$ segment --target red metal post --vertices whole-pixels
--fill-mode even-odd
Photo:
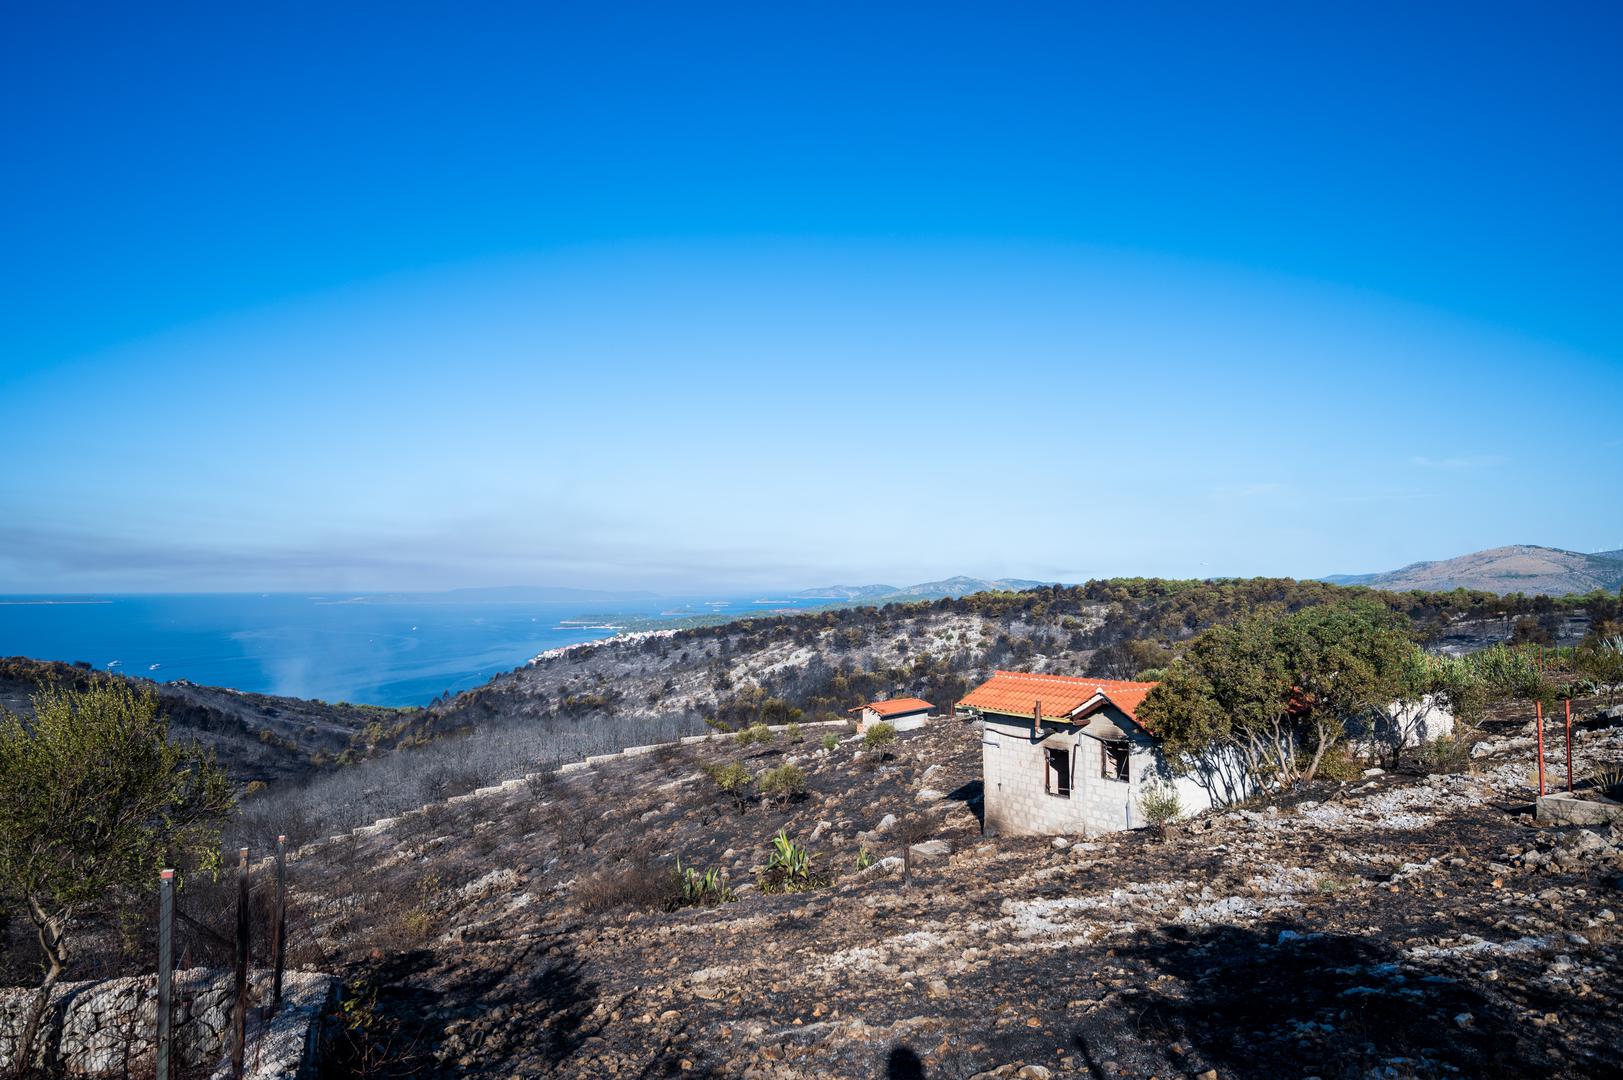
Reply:
[[[1566,699],[1565,704],[1565,724],[1567,783],[1568,793],[1574,792],[1574,786],[1572,753],[1573,749],[1572,736],[1571,699]]]
[[[1538,777],[1538,794],[1543,797],[1546,793],[1545,756],[1544,749],[1544,729],[1542,711],[1542,702],[1536,702],[1536,732],[1538,763],[1537,769]]]

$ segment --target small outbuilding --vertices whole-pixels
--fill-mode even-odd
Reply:
[[[922,726],[929,720],[934,707],[931,703],[918,698],[901,698],[866,703],[848,711],[858,718],[858,733],[865,732],[872,724],[883,721],[892,725],[898,731],[912,730]]]
[[[1185,812],[1194,813],[1224,800],[1210,780],[1174,776],[1162,755],[1158,739],[1137,720],[1136,711],[1155,683],[998,671],[958,703],[958,710],[979,718],[982,728],[984,811],[987,830],[1010,835],[1095,833],[1133,828],[1144,824],[1137,804],[1145,783],[1170,784],[1178,793]]]

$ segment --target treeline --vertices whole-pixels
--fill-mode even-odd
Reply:
[[[584,646],[428,707],[425,728],[440,731],[461,729],[524,710],[531,715],[571,714],[625,705],[611,677],[569,694],[540,684],[608,663],[623,669],[704,664],[710,670],[716,695],[713,715],[730,722],[748,721],[748,712],[778,699],[806,714],[840,713],[863,700],[905,691],[942,705],[961,697],[976,676],[996,667],[1021,667],[1037,656],[1066,659],[1078,673],[1120,678],[1159,674],[1180,645],[1204,629],[1266,610],[1289,613],[1355,595],[1406,619],[1424,644],[1463,620],[1504,620],[1506,639],[1553,643],[1563,617],[1585,613],[1596,623],[1620,618],[1620,597],[1600,592],[1580,597],[1507,596],[1468,590],[1399,593],[1284,578],[1224,579],[1201,581],[1129,578],[871,607],[851,607],[739,620],[718,626],[687,627],[671,634]],[[932,616],[971,615],[988,624],[987,642],[943,651],[924,648],[900,664],[875,661],[870,646],[883,638],[924,626]],[[748,694],[732,684],[734,661],[786,643],[815,654],[805,665],[759,677]]]
[[[873,630],[932,612],[974,615],[1005,622],[1080,620],[1101,604],[1110,605],[1104,628],[1084,636],[1082,647],[1098,647],[1110,642],[1135,638],[1178,639],[1268,606],[1289,612],[1356,594],[1407,618],[1425,641],[1460,619],[1510,619],[1584,613],[1597,622],[1623,619],[1623,596],[1602,591],[1563,597],[1508,595],[1473,590],[1393,592],[1286,578],[1179,580],[1149,578],[1120,578],[1092,581],[1080,586],[1050,586],[1023,592],[995,592],[873,607],[857,607],[738,620],[724,625],[685,628],[668,637],[643,639],[640,651],[661,656],[696,644],[722,642],[723,653],[752,651],[777,640],[811,645],[827,630],[855,646],[867,638]],[[612,641],[572,652],[567,660],[578,663],[596,649],[619,647]]]

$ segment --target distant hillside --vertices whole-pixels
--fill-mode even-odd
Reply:
[[[803,598],[810,598],[840,600],[866,600],[895,594],[900,591],[893,585],[876,584],[858,586],[840,585],[800,590],[796,596]]]
[[[1438,561],[1419,562],[1390,572],[1354,575],[1335,575],[1322,579],[1333,584],[1366,586],[1395,591],[1421,590],[1446,591],[1461,588],[1505,594],[1518,593],[1555,596],[1587,593],[1597,589],[1611,591],[1623,586],[1623,552],[1589,554],[1532,545],[1509,545]]]
[[[796,594],[803,598],[821,598],[883,603],[900,600],[939,599],[945,597],[956,597],[991,591],[1024,591],[1045,586],[1050,583],[1024,579],[986,579],[961,575],[945,579],[902,587],[878,584],[857,586],[841,585],[802,590]]]
[[[273,696],[199,685],[181,680],[160,683],[97,671],[86,666],[16,657],[0,657],[0,710],[31,715],[31,696],[48,685],[80,690],[93,683],[112,680],[153,690],[176,738],[194,740],[211,749],[234,779],[271,781],[300,779],[326,766],[345,763],[379,749],[387,749],[416,733],[411,722],[424,716],[421,709],[397,709]]]

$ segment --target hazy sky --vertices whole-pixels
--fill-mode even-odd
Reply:
[[[1514,541],[1592,550],[1623,547],[1623,9],[1615,5],[1131,5],[1089,12],[1081,5],[601,5],[392,5],[33,7],[9,12],[0,47],[6,165],[0,182],[0,592],[427,588],[518,583],[669,589],[914,581],[957,572],[1055,579],[1367,571]]]

